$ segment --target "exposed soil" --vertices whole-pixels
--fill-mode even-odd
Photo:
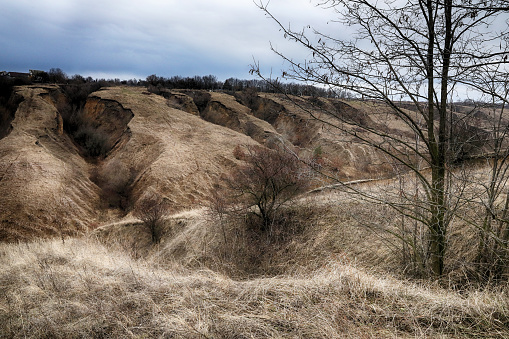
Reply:
[[[16,94],[12,85],[4,83],[0,83],[0,139],[5,137],[12,131],[12,127],[11,123],[14,118],[16,110],[23,99],[23,97]]]
[[[114,147],[127,142],[131,134],[128,125],[131,120],[134,116],[133,112],[129,109],[124,108],[121,104],[113,100],[102,99],[98,97],[94,96],[88,98],[84,106],[83,113],[83,118],[96,133],[105,137],[105,154],[108,154]]]
[[[0,140],[0,191],[5,193],[0,198],[0,240],[10,241],[83,232],[107,222],[117,222],[125,217],[129,218],[131,212],[146,195],[156,194],[167,200],[172,213],[203,206],[213,186],[220,182],[220,178],[240,161],[233,156],[233,150],[239,145],[261,144],[272,147],[283,142],[305,161],[310,161],[324,172],[340,180],[376,179],[390,177],[394,168],[381,153],[356,140],[356,124],[376,128],[383,125],[388,126],[384,132],[391,133],[412,143],[413,132],[402,121],[395,118],[384,105],[364,102],[317,98],[292,98],[276,94],[249,92],[231,94],[220,92],[192,91],[166,91],[159,96],[139,88],[126,87],[108,88],[89,93],[93,88],[61,88],[54,85],[18,87],[14,98],[23,98],[11,120],[4,119],[3,128],[12,131]],[[352,120],[352,133],[343,133],[329,126],[339,122],[321,112],[325,110],[336,110],[343,120]],[[310,111],[316,119],[309,118]],[[320,185],[328,184],[326,179]]]

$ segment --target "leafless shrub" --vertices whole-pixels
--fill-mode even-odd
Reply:
[[[48,73],[48,78],[49,82],[56,83],[63,83],[67,82],[68,78],[67,74],[61,69],[59,68],[51,68]]]
[[[247,146],[243,152],[241,148],[234,149],[235,157],[245,162],[233,170],[225,179],[226,193],[230,198],[230,205],[241,213],[255,217],[256,222],[252,223],[261,232],[266,234],[270,237],[274,235],[276,229],[280,224],[281,210],[284,205],[293,199],[307,188],[309,184],[309,179],[305,174],[305,169],[294,155],[289,154],[280,148],[274,150],[258,146]]]
[[[479,127],[477,127],[484,122],[472,115],[460,118],[453,115],[451,127],[449,127],[451,131],[450,134],[451,135],[448,147],[448,155],[453,163],[458,164],[480,155],[487,151],[489,148],[488,144],[493,140],[493,134]]]
[[[207,236],[209,240],[203,240],[204,249],[199,255],[198,261],[202,264],[226,274],[236,277],[285,274],[293,270],[292,260],[289,261],[289,253],[304,235],[317,216],[315,207],[301,202],[295,206],[285,206],[280,209],[272,222],[270,232],[264,232],[260,230],[260,219],[253,213],[242,211],[232,204],[231,197],[221,188],[215,187],[210,194],[208,203],[209,211],[209,225],[213,226]]]
[[[163,219],[168,215],[169,211],[168,204],[164,200],[164,199],[154,194],[146,197],[139,203],[134,212],[134,215],[143,221],[144,224],[150,232],[152,241],[152,243],[159,243],[161,236],[162,230],[161,230]]]
[[[160,85],[156,86],[152,85],[148,85],[147,87],[147,91],[150,93],[152,93],[158,95],[162,95],[163,91],[163,87]]]
[[[96,157],[101,156],[105,156],[106,154],[111,148],[109,137],[106,132],[99,129],[95,128],[88,124],[82,124],[74,134],[74,139],[79,145],[83,146],[89,156]]]
[[[228,243],[225,225],[226,220],[230,211],[228,201],[226,196],[222,194],[223,192],[221,186],[217,185],[214,185],[213,189],[212,189],[208,198],[208,205],[210,210],[214,216],[218,219],[221,229],[221,231],[225,245]]]

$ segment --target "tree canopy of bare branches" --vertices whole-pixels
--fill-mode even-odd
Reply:
[[[440,277],[444,272],[444,259],[447,248],[447,232],[462,198],[456,194],[448,180],[454,177],[449,171],[453,162],[451,149],[457,149],[453,126],[454,118],[452,104],[457,96],[470,97],[477,101],[488,101],[498,105],[507,103],[507,81],[509,46],[509,32],[507,26],[509,2],[502,0],[419,0],[397,1],[345,0],[324,0],[317,4],[334,15],[331,25],[340,25],[356,32],[351,36],[345,38],[307,27],[301,30],[296,30],[279,21],[272,13],[268,2],[257,2],[258,7],[277,24],[286,38],[299,44],[309,51],[308,60],[296,60],[282,51],[272,48],[288,64],[281,77],[328,88],[333,91],[347,91],[365,99],[375,100],[389,107],[392,114],[405,123],[415,136],[412,140],[350,121],[341,121],[341,115],[334,111],[326,112],[342,122],[337,124],[314,114],[314,118],[355,137],[358,142],[371,146],[417,177],[423,197],[416,209],[416,203],[391,204],[398,212],[425,226],[427,230],[429,257],[426,261],[432,274]],[[431,176],[422,175],[422,166],[431,169]],[[263,77],[256,63],[251,71]],[[403,100],[411,109],[404,109],[399,102]]]
[[[261,221],[261,231],[270,233],[273,225],[282,206],[289,201],[294,198],[306,188],[309,181],[303,173],[301,163],[291,154],[282,149],[273,150],[260,146],[247,146],[244,150],[237,148],[234,155],[245,162],[233,170],[225,180],[231,204],[242,210],[254,213]]]

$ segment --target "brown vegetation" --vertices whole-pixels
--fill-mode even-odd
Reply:
[[[169,205],[176,211],[198,205],[207,194],[214,179],[231,167],[235,160],[231,153],[236,144],[255,144],[250,138],[204,121],[183,111],[168,107],[166,100],[160,97],[142,95],[142,89],[107,88],[88,97],[75,95],[86,101],[75,105],[79,110],[67,112],[63,107],[69,108],[70,102],[57,86],[18,87],[16,94],[25,99],[21,104],[12,123],[13,131],[0,141],[0,188],[3,192],[0,211],[0,241],[25,240],[48,236],[69,235],[86,231],[88,227],[117,220],[128,212],[149,187],[155,188],[156,192],[169,197]],[[88,152],[72,138],[81,128],[87,129],[93,133],[84,133],[84,146],[96,131],[102,142],[89,142]],[[77,131],[70,133],[69,124],[79,120],[81,124],[72,125]],[[64,120],[61,113],[69,116]]]
[[[163,220],[169,213],[168,206],[164,199],[155,195],[151,195],[143,198],[134,211],[134,215],[142,221],[144,225],[150,232],[152,243],[156,244],[160,241],[162,234],[162,224]]]
[[[392,203],[400,203],[402,187],[414,187],[414,177],[402,172],[403,181],[377,180],[342,186],[343,190],[323,190],[301,195],[312,177],[329,184],[330,179],[303,171],[295,157],[277,147],[296,150],[326,175],[342,179],[378,179],[401,169],[347,135],[339,135],[316,122],[306,120],[305,109],[334,106],[332,99],[306,98],[292,102],[283,96],[246,91],[236,98],[224,93],[202,93],[207,116],[225,119],[222,127],[182,110],[195,104],[190,95],[176,92],[168,98],[125,87],[103,89],[88,97],[80,115],[109,138],[110,147],[104,155],[91,160],[59,129],[58,100],[48,95],[58,87],[21,87],[17,93],[27,98],[18,109],[11,134],[0,141],[0,188],[5,196],[0,198],[0,238],[9,242],[51,236],[59,239],[0,245],[0,335],[8,337],[122,337],[126,336],[223,337],[456,337],[467,336],[506,337],[509,333],[506,274],[498,275],[496,287],[477,273],[475,248],[478,232],[466,219],[451,222],[446,274],[437,284],[426,280],[408,281],[408,277],[417,278],[413,247],[402,247],[400,240],[413,239],[414,223],[391,212],[383,203],[370,204],[359,198],[365,189]],[[377,113],[392,124],[386,133],[408,134],[381,104],[352,101],[335,105],[357,123],[371,126]],[[456,175],[488,183],[484,165],[460,163]],[[486,211],[478,204],[464,205],[460,209],[469,220],[483,220]],[[466,186],[464,198],[473,203],[483,188],[483,184]],[[499,198],[491,209],[499,219],[505,212]],[[224,127],[233,116],[243,123],[234,131]],[[273,150],[256,141],[260,130],[272,133],[273,138],[259,138]],[[229,174],[225,191],[217,185],[225,172]],[[200,209],[208,199],[214,211]],[[89,237],[68,238],[78,232]],[[415,242],[426,244],[425,234]],[[240,103],[252,99],[251,108]]]
[[[107,205],[107,207],[116,207],[126,211],[130,205],[129,199],[130,195],[131,187],[135,178],[135,171],[119,159],[113,159],[108,162],[103,162],[99,167],[95,168],[91,178],[93,182],[97,184],[101,189],[101,195],[102,199]]]
[[[37,242],[27,245],[0,245],[0,290],[0,332],[5,337],[53,338],[94,337],[150,337],[215,338],[254,337],[258,338],[291,337],[336,338],[383,337],[504,337],[507,333],[507,297],[504,293],[492,291],[458,293],[366,273],[339,260],[333,260],[310,275],[252,279],[239,281],[206,269],[191,271],[175,263],[161,266],[157,260],[133,259],[125,253],[107,248],[93,240],[73,239],[64,244],[60,241]]]
[[[309,186],[309,178],[303,165],[294,155],[283,149],[283,144],[273,150],[258,146],[247,146],[244,151],[238,146],[234,151],[234,156],[245,163],[233,169],[229,175],[224,178],[226,190],[221,193],[228,197],[229,208],[237,213],[250,215],[254,215],[259,221],[255,223],[257,229],[266,234],[271,238],[278,228],[284,227],[280,210],[300,193],[304,192]]]
[[[133,116],[132,112],[128,109],[124,109],[119,103],[113,101],[101,100],[98,98],[89,98],[89,95],[99,89],[101,85],[86,83],[84,84],[76,84],[66,85],[62,87],[63,97],[60,91],[53,91],[52,96],[63,122],[63,128],[82,149],[85,155],[92,158],[99,157],[104,157],[114,146],[128,131],[127,125]]]

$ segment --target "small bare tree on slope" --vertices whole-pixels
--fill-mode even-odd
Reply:
[[[151,236],[152,243],[159,243],[161,237],[162,229],[162,225],[164,218],[168,215],[169,211],[168,206],[164,199],[154,194],[149,195],[149,196],[142,198],[141,204],[140,202],[134,211],[134,215],[141,220],[150,232]]]
[[[241,211],[254,214],[259,220],[260,231],[267,234],[269,238],[272,236],[283,205],[293,199],[306,188],[309,181],[304,172],[301,163],[291,154],[280,148],[270,149],[260,146],[247,146],[243,151],[239,146],[234,152],[236,157],[245,162],[233,170],[225,179],[227,191],[230,196],[229,204],[239,212]]]

